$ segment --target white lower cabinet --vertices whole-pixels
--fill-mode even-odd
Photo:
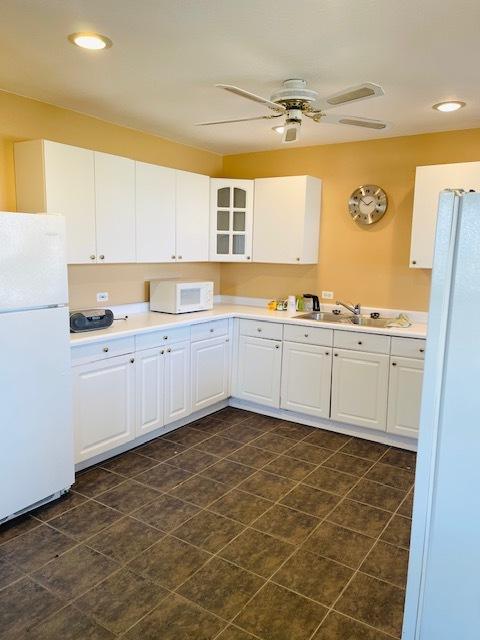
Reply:
[[[185,341],[174,344],[166,349],[165,372],[165,402],[164,421],[165,425],[187,416],[191,413],[190,372],[190,341]]]
[[[389,362],[389,356],[385,354],[352,351],[334,348],[332,376],[331,419],[337,421],[361,426],[382,431],[386,430]]]
[[[389,382],[388,405],[387,432],[399,435],[416,438],[418,437],[424,364],[424,360],[392,356],[390,360],[390,377]]]
[[[165,400],[164,388],[165,384],[165,348],[160,349],[159,347],[136,352],[136,436],[141,436],[164,426]]]
[[[222,336],[217,338],[207,339],[192,343],[191,348],[191,373],[192,411],[200,410],[227,398],[230,394],[230,346],[229,337]]]
[[[281,407],[285,409],[328,419],[330,411],[331,378],[332,362],[332,349],[327,347],[285,341],[283,345],[282,374],[281,387]]]
[[[282,356],[282,345],[281,341],[253,337],[245,335],[239,335],[237,372],[233,396],[262,405],[279,408],[280,404],[280,388]]]
[[[81,462],[126,443],[135,437],[135,377],[134,354],[127,354],[73,367],[74,417],[75,449],[75,463]]]

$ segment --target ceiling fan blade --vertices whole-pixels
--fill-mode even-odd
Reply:
[[[262,104],[275,111],[279,113],[284,113],[286,108],[281,105],[273,102],[272,101],[247,91],[232,85],[216,84],[215,86],[235,94],[239,96],[258,103]]]
[[[391,123],[373,119],[342,115],[324,114],[326,115],[319,115],[313,118],[317,122],[323,122],[335,124],[342,124],[378,130],[382,130],[389,129],[392,125]]]
[[[221,124],[233,123],[250,121],[266,119],[271,119],[279,116],[283,114],[278,114],[276,115],[267,115],[255,117],[251,117],[235,119],[222,120],[218,121],[203,122],[199,123],[195,123],[195,126],[205,126]]]
[[[349,103],[371,98],[378,97],[384,95],[383,87],[372,83],[364,83],[353,87],[350,87],[320,100],[320,101],[325,109],[334,107]]]

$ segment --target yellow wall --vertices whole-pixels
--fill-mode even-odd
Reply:
[[[221,175],[222,159],[220,155],[173,142],[148,134],[116,125],[85,115],[26,98],[0,91],[0,210],[15,211],[13,142],[29,139],[44,138],[64,143],[130,157],[138,160],[211,175]],[[96,306],[96,291],[109,291],[109,305],[147,300],[146,282],[153,277],[205,278],[214,281],[217,293],[220,285],[220,266],[216,264],[148,265],[139,264],[125,265],[78,265],[69,267],[70,307],[74,308]]]
[[[223,176],[245,178],[309,174],[323,179],[323,201],[318,265],[304,266],[299,265],[229,264],[221,265],[221,293],[232,295],[269,297],[280,297],[291,293],[333,291],[336,298],[372,306],[420,310],[427,310],[431,271],[408,268],[415,166],[420,165],[480,160],[480,129],[475,129],[361,142],[288,149],[228,156],[224,157]],[[357,186],[367,183],[378,184],[388,193],[389,207],[383,219],[370,227],[361,227],[354,223],[347,212],[348,197]]]

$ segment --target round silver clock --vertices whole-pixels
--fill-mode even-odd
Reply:
[[[378,221],[385,214],[388,204],[388,200],[385,191],[376,185],[363,185],[354,190],[349,199],[348,206],[349,212],[353,219],[360,224],[369,225]]]

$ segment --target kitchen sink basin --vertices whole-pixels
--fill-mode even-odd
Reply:
[[[330,312],[312,312],[296,316],[296,318],[301,319],[313,320],[319,322],[323,322],[343,324],[363,326],[368,327],[385,328],[392,320],[392,318],[371,318],[370,316],[360,315],[361,316],[355,315],[334,314]]]

